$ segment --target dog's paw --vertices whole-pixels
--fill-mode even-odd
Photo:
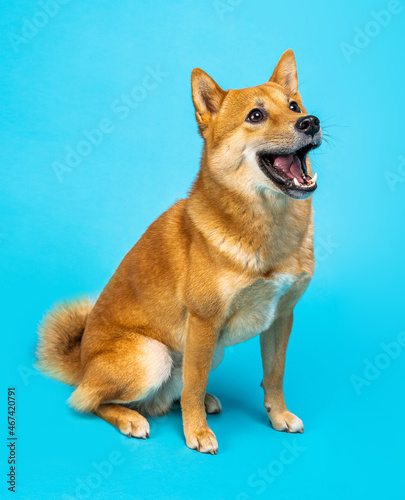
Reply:
[[[205,410],[207,414],[216,414],[221,413],[222,409],[221,404],[218,398],[217,398],[213,395],[206,393],[205,398],[204,404],[205,406]]]
[[[134,412],[134,416],[124,419],[120,422],[118,427],[121,433],[122,433],[130,438],[132,437],[140,439],[144,439],[149,438],[150,434],[150,427],[148,421],[141,415]]]
[[[186,443],[189,448],[196,450],[202,453],[217,454],[218,449],[218,445],[216,437],[212,431],[207,427],[198,431],[193,431],[189,432],[186,436]]]
[[[277,412],[273,410],[266,408],[271,424],[274,429],[278,431],[290,433],[304,433],[304,428],[302,420],[287,410],[281,412]]]

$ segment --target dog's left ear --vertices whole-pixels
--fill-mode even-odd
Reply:
[[[296,94],[298,91],[298,81],[296,63],[294,52],[290,49],[284,52],[279,61],[269,81],[278,84],[284,88],[289,94]]]
[[[211,77],[202,70],[196,67],[192,72],[191,81],[192,79],[192,97],[195,108],[195,113],[200,132],[202,136],[208,125],[219,111],[223,100],[226,94]]]

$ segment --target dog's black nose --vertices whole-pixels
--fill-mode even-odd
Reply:
[[[299,131],[303,132],[308,135],[314,136],[320,129],[320,123],[319,119],[315,116],[311,115],[307,115],[298,119],[295,125],[295,126]]]

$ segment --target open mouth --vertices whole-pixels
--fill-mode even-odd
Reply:
[[[271,180],[285,193],[294,198],[307,198],[317,187],[316,181],[317,174],[312,177],[308,174],[306,166],[306,158],[308,153],[319,146],[319,144],[311,143],[293,152],[287,154],[271,153],[264,152],[258,154],[258,162],[259,166],[265,175]]]

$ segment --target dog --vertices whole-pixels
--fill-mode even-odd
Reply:
[[[206,392],[209,373],[221,363],[225,348],[259,335],[263,366],[264,405],[272,427],[279,431],[303,433],[303,421],[287,410],[283,392],[283,381],[286,350],[293,322],[294,307],[308,286],[314,271],[312,195],[318,185],[307,154],[323,142],[319,118],[306,113],[299,93],[295,55],[288,49],[280,59],[269,81],[256,87],[225,91],[201,69],[192,70],[192,95],[199,132],[204,141],[200,170],[187,198],[176,202],[152,224],[125,257],[95,303],[86,298],[58,306],[46,315],[40,328],[38,349],[39,367],[49,376],[76,387],[68,402],[75,410],[95,413],[128,437],[149,438],[149,423],[145,417],[166,414],[175,401],[180,400],[186,445],[203,453],[217,454],[217,440],[207,423],[207,414],[222,412],[219,400]]]

